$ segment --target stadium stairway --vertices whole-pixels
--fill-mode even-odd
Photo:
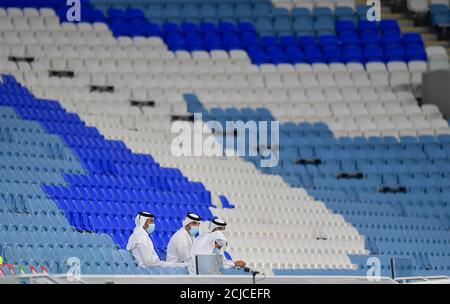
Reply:
[[[412,16],[405,13],[396,11],[395,13],[392,13],[392,9],[390,4],[381,3],[382,7],[381,14],[382,18],[392,19],[396,19],[398,22],[403,33],[404,32],[413,32],[420,33],[426,46],[441,46],[445,48],[448,55],[450,55],[450,46],[448,41],[439,40],[435,30],[428,26],[422,25],[416,25]]]
[[[435,32],[440,40],[438,43],[443,46],[447,48],[447,53],[450,54],[450,45],[448,40],[449,36],[444,33],[448,32],[445,28],[448,23],[450,17],[449,12],[449,8],[450,3],[447,1],[436,1],[414,0],[408,0],[403,3],[403,10],[406,11],[407,15],[414,19],[416,23],[427,27],[430,31]]]

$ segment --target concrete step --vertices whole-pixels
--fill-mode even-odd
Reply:
[[[415,26],[414,21],[402,13],[392,13],[391,8],[387,5],[382,4],[381,13],[382,19],[396,19],[400,26],[401,32],[416,32],[421,34],[423,41],[424,39],[425,46],[442,46],[446,48],[450,59],[450,43],[447,41],[437,41],[437,35],[433,32],[431,28],[427,27]],[[367,1],[361,0],[356,0],[356,3],[365,5]]]
[[[392,13],[391,8],[387,5],[382,4],[381,11],[381,15],[382,19],[396,19],[400,26],[401,32],[416,32],[421,34],[423,39],[426,46],[433,46],[437,45],[446,47],[450,56],[450,45],[445,41],[438,41],[435,33],[431,29],[427,27],[415,26],[413,20],[412,20],[402,13]],[[366,0],[356,0],[356,5],[366,5]]]
[[[401,18],[403,19],[397,19],[397,23],[398,22],[400,26],[414,26],[414,22],[412,20]]]
[[[437,38],[435,34],[433,33],[425,33],[421,35],[423,36],[422,37],[424,41],[430,41],[437,40]]]
[[[425,27],[406,26],[400,26],[402,33],[405,32],[417,32],[423,34],[429,34],[433,33],[429,28]]]
[[[426,46],[442,46],[446,48],[448,47],[448,43],[445,41],[441,41],[433,40],[427,41],[425,40],[424,42]]]
[[[391,8],[386,6],[382,6],[381,11],[381,13],[382,15],[387,14],[391,14]]]
[[[382,17],[384,19],[395,19],[400,20],[405,18],[403,14],[397,13],[390,13],[386,14],[382,14],[381,18]]]

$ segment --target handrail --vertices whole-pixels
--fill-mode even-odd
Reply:
[[[162,282],[171,282],[177,284],[189,283],[212,284],[217,280],[221,281],[230,280],[238,284],[246,283],[250,284],[251,276],[233,275],[200,275],[196,276],[188,275],[97,275],[82,275],[86,284],[125,283],[135,282],[142,283],[149,283],[149,282],[158,284]],[[397,284],[399,283],[388,277],[380,277],[378,281],[371,282],[364,276],[266,276],[263,281],[269,284],[279,283],[281,282],[286,283],[292,279],[292,283],[319,283],[332,284],[335,282],[358,282],[371,284],[384,283]],[[62,278],[65,275],[57,275],[58,278]]]
[[[395,278],[396,281],[409,281],[434,282],[440,280],[446,280],[450,282],[450,277],[443,275],[441,276],[419,276],[403,277]]]
[[[18,283],[24,279],[30,279],[32,284],[39,284],[38,279],[46,280],[53,284],[89,284],[122,283],[135,281],[144,282],[147,278],[151,281],[156,278],[161,279],[175,279],[174,282],[182,282],[189,277],[191,283],[196,281],[196,277],[205,284],[212,283],[209,281],[204,281],[204,279],[213,279],[217,277],[213,275],[196,276],[184,275],[83,275],[76,280],[72,281],[65,274],[60,274],[50,275],[46,273],[39,273],[35,274],[22,274],[8,277]],[[401,277],[393,279],[388,277],[380,277],[381,281],[397,284],[417,284],[450,283],[450,277],[443,275],[441,276],[419,276]],[[362,282],[367,280],[367,277],[357,276],[310,276],[269,276],[264,278],[267,280],[277,280],[284,281],[288,279],[300,280],[304,283],[309,281],[318,283],[328,281],[330,284],[334,278],[339,281],[358,279]],[[219,279],[233,278],[242,280],[244,276],[231,276],[218,276]]]
[[[37,279],[46,279],[50,281],[54,284],[62,284],[66,283],[61,280],[61,279],[54,276],[47,273],[39,273],[35,274],[21,274],[16,276],[16,277],[18,280],[23,279],[32,279],[30,280]],[[75,281],[78,283],[81,284],[86,284],[86,282],[85,282],[80,279]]]

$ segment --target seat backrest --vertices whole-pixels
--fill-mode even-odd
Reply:
[[[125,250],[121,249],[118,250],[118,251],[121,257],[123,262],[134,264],[135,262],[133,257],[130,251]]]

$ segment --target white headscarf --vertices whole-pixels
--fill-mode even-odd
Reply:
[[[200,218],[197,214],[193,213],[188,213],[184,218],[182,222],[183,227],[185,227],[191,223],[193,222],[198,223],[200,223],[201,219]]]
[[[136,227],[134,228],[133,233],[130,237],[126,248],[128,250],[132,250],[135,248],[136,244],[143,244],[149,247],[153,247],[153,246],[147,231],[143,228],[146,222],[149,218],[149,216],[138,214],[135,219],[135,223]]]
[[[210,231],[211,231],[216,228],[220,227],[221,228],[225,228],[227,224],[226,224],[225,220],[219,218],[215,218],[210,222],[209,227],[208,227]]]

